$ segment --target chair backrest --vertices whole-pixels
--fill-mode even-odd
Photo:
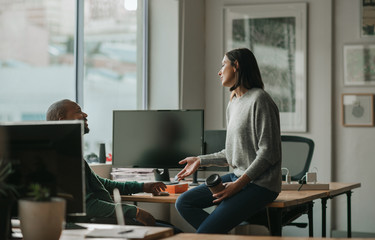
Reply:
[[[224,149],[225,149],[226,134],[226,130],[207,130],[205,131],[204,132],[204,154],[208,154],[218,152]],[[229,171],[229,167],[209,167],[204,170],[211,171]]]
[[[281,136],[282,146],[282,168],[288,168],[292,181],[297,181],[301,179],[308,171],[312,158],[314,150],[314,143],[311,139],[303,137],[297,136],[293,136],[283,135]],[[283,174],[287,174],[284,172],[283,170]]]

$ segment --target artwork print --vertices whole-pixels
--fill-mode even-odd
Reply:
[[[373,94],[352,94],[346,93],[342,95],[342,115],[343,125],[348,127],[349,126],[357,127],[364,126],[364,127],[369,126],[373,126],[374,124],[373,98]]]
[[[375,45],[345,45],[344,48],[344,77],[345,85],[375,85]]]
[[[254,54],[257,60],[265,86],[265,90],[270,94],[280,110],[281,131],[289,131],[302,132],[306,131],[306,62],[305,58],[306,40],[306,4],[292,4],[289,8],[283,5],[263,5],[233,6],[225,8],[225,51],[237,48],[245,47],[250,49]]]
[[[364,37],[374,37],[375,35],[375,1],[373,0],[361,0],[361,36]]]

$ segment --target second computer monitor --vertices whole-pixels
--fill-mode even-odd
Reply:
[[[201,155],[203,152],[203,110],[140,110],[138,111],[114,111],[113,116],[113,167],[123,167],[156,168],[164,169],[173,168],[180,168],[184,166],[178,164],[179,161],[187,157]]]

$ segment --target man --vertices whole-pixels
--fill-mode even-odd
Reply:
[[[133,181],[123,182],[118,182],[103,178],[100,177],[94,173],[86,162],[85,160],[86,188],[86,215],[88,219],[102,217],[115,218],[115,207],[116,205],[111,198],[111,194],[114,188],[118,188],[121,195],[128,195],[133,193],[144,192],[155,194],[166,189],[165,184],[161,182],[147,183],[141,183]],[[72,101],[65,99],[52,104],[47,111],[47,121],[70,120],[84,120],[84,134],[89,133],[90,129],[88,127],[87,119],[88,115],[82,111],[79,105]],[[144,210],[135,206],[131,205],[122,204],[122,207],[127,225],[130,221],[134,224],[140,223],[147,226],[155,226],[155,219],[151,214]]]

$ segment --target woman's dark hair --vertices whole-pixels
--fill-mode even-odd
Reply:
[[[253,53],[249,49],[245,48],[237,48],[239,49],[234,49],[230,51],[225,54],[230,61],[232,66],[236,66],[235,61],[238,61],[237,77],[235,85],[230,88],[230,92],[241,86],[245,87],[247,89],[255,88],[259,88],[264,89],[264,84],[262,80],[259,68],[255,57]]]

